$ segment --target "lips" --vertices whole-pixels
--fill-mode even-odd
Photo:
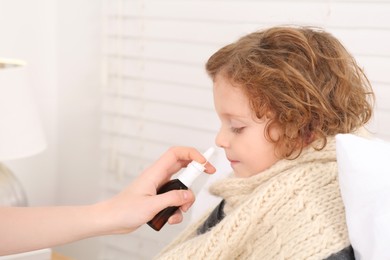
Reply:
[[[229,162],[233,165],[239,163],[239,161],[238,160],[234,160],[229,158],[227,158]]]

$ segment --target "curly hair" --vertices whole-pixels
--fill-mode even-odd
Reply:
[[[214,80],[217,74],[221,73],[244,91],[256,118],[260,119],[266,117],[271,119],[268,124],[264,136],[275,144],[279,157],[292,159],[299,156],[305,146],[319,140],[314,147],[319,150],[323,149],[326,145],[327,137],[340,133],[353,132],[368,122],[372,115],[374,96],[371,85],[364,72],[357,64],[354,58],[334,36],[320,28],[306,27],[280,26],[251,33],[222,48],[210,57],[206,64],[206,69],[210,77]],[[272,139],[269,133],[272,127],[277,127],[281,135],[276,139]]]

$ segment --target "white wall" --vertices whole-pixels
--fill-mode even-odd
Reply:
[[[100,197],[99,187],[101,178],[100,164],[100,103],[101,89],[100,85],[101,79],[101,8],[99,0],[68,0],[64,1],[57,1],[57,26],[58,102],[59,119],[58,124],[58,168],[59,190],[59,204],[84,204],[96,202]],[[69,244],[55,250],[77,259],[97,259],[99,238],[93,238]]]
[[[0,0],[0,57],[25,59],[28,63],[30,83],[35,95],[48,143],[47,149],[40,154],[28,158],[6,162],[7,166],[12,169],[19,179],[27,192],[30,205],[55,205],[91,203],[99,199],[98,185],[100,180],[99,161],[100,76],[101,12],[100,1],[92,0],[79,1],[75,0],[60,1],[46,0]],[[79,259],[96,259],[98,239],[91,239],[56,248],[56,250]]]
[[[28,158],[6,162],[22,183],[26,191],[30,205],[38,205],[53,204],[57,202],[58,178],[57,172],[58,162],[58,99],[57,76],[57,53],[56,40],[57,42],[56,2],[48,0],[29,1],[17,0],[0,0],[0,56],[4,57],[22,59],[28,62],[30,86],[33,90],[41,117],[48,144],[47,149],[41,153]]]
[[[96,201],[98,194],[95,188],[100,182],[99,143],[100,127],[101,61],[101,21],[99,1],[93,0],[70,0],[65,1],[58,1],[58,25],[57,29],[58,35],[58,50],[57,54],[58,68],[58,99],[59,117],[58,128],[59,143],[58,166],[61,195],[60,199],[61,203],[76,202],[80,204]]]
[[[100,85],[101,79],[101,8],[99,0],[68,0],[64,1],[57,1],[58,25],[57,29],[58,35],[57,41],[58,79],[59,114],[58,131],[58,154],[59,204],[83,204],[96,202],[100,197],[99,187],[101,178],[100,164],[100,103],[101,89]],[[69,244],[55,250],[72,257],[76,259],[97,259],[99,238],[93,238]]]

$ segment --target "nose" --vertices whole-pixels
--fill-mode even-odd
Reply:
[[[229,144],[228,140],[228,136],[226,132],[223,127],[221,127],[218,132],[215,139],[215,142],[218,147],[224,148],[228,148]]]

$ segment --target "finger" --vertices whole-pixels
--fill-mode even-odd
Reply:
[[[171,160],[171,162],[166,159],[162,161],[167,164],[164,166],[169,170],[173,169],[179,165],[182,167],[186,166],[193,160],[198,162],[202,164],[206,162],[206,160],[202,154],[197,150],[195,148],[189,147],[172,147],[162,156],[167,155]]]
[[[166,170],[168,174],[168,176],[170,176],[174,174],[183,168],[188,166],[188,164],[192,161],[188,160],[182,160],[178,161],[171,166],[171,167]]]
[[[180,161],[169,169],[168,172],[175,173],[182,169],[183,167],[187,167],[188,165],[191,161]],[[205,169],[204,173],[209,173],[211,174],[215,172],[216,172],[216,168],[209,162],[208,162],[204,165]]]
[[[206,159],[203,154],[200,154],[200,152],[193,148],[188,147],[173,147],[173,152],[175,152],[176,148],[179,152],[183,148],[187,148],[189,153],[187,155],[192,159],[182,159],[178,160],[178,163],[172,166],[170,170],[174,170],[171,172],[176,172],[181,168],[188,165],[191,161],[195,161],[205,166],[205,172],[208,173],[213,173],[217,170],[215,168],[210,162],[206,161]],[[193,154],[192,158],[191,156],[191,151]],[[181,158],[179,157],[177,153],[177,158]]]
[[[216,168],[209,162],[208,162],[204,165],[205,167],[205,171],[203,172],[209,173],[211,174],[216,172]]]
[[[193,205],[194,201],[190,201],[190,202],[185,204],[180,207],[181,211],[186,212],[187,212],[192,205]]]
[[[168,192],[151,197],[151,200],[149,204],[150,206],[153,210],[155,214],[164,209],[171,206],[175,206],[180,207],[184,205],[188,208],[187,204],[191,205],[195,201],[195,197],[192,191],[188,190],[173,190]]]
[[[168,179],[181,168],[186,165],[191,161],[194,160],[200,163],[205,163],[206,161],[202,154],[194,148],[190,147],[172,147],[159,158],[145,173],[147,173],[149,178],[150,178],[156,183],[160,183],[163,181]]]
[[[168,219],[168,223],[171,224],[176,224],[181,223],[183,219],[183,215],[181,211],[179,210],[178,210]]]

